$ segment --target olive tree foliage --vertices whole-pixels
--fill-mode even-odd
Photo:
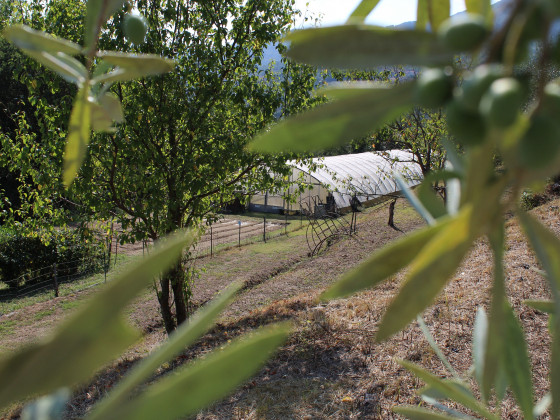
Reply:
[[[28,193],[21,201],[29,206],[41,199],[43,204],[34,207],[62,214],[67,206],[45,206],[47,202],[62,201],[93,220],[116,220],[124,227],[121,241],[156,240],[181,227],[192,227],[205,221],[210,224],[221,205],[236,197],[250,194],[255,191],[283,187],[289,169],[284,163],[295,155],[257,156],[246,151],[245,146],[250,137],[276,118],[311,106],[320,99],[311,95],[316,82],[316,73],[313,67],[284,62],[279,75],[261,64],[264,47],[277,43],[278,36],[290,25],[294,13],[290,1],[215,2],[193,1],[129,2],[123,7],[116,7],[114,16],[101,31],[98,46],[101,51],[115,49],[132,54],[143,53],[174,58],[174,71],[161,76],[128,81],[136,70],[124,67],[120,55],[109,54],[111,63],[103,63],[101,56],[91,62],[93,84],[90,94],[96,99],[92,104],[90,126],[97,131],[89,140],[88,153],[79,156],[86,159],[75,180],[69,178],[62,181],[58,175],[68,115],[61,111],[56,117],[65,121],[56,129],[49,123],[44,131],[50,135],[55,131],[61,133],[56,140],[43,142],[50,152],[40,150],[33,165],[48,182],[28,178],[32,170],[26,166],[21,171],[21,187],[32,191],[39,199],[31,200]],[[191,283],[184,262],[178,262],[174,269],[155,283],[166,330],[170,332],[187,318]],[[124,17],[129,9],[143,13],[147,24],[145,42],[133,43],[124,34]],[[26,164],[22,135],[16,135],[5,161],[14,168]],[[59,1],[39,2],[46,10],[41,22],[48,21],[52,8],[63,10],[65,3]],[[58,22],[59,31],[73,29],[75,34],[80,34],[81,21],[64,22],[59,19],[50,19]],[[37,29],[45,29],[45,25],[16,15],[10,20],[31,24]],[[143,64],[148,75],[154,61]],[[116,65],[121,68],[107,72],[107,65]],[[66,168],[77,171],[77,160]],[[42,108],[37,114],[43,119],[47,112]],[[117,125],[112,127],[111,117],[115,117]],[[63,183],[71,186],[66,192]],[[61,79],[55,82],[69,85]]]
[[[95,217],[114,218],[121,223],[126,234],[121,239],[128,241],[160,238],[179,228],[208,223],[223,204],[238,196],[251,194],[255,191],[280,188],[284,182],[282,176],[271,176],[272,172],[283,175],[290,171],[285,162],[291,155],[266,156],[248,153],[245,148],[249,139],[282,113],[289,113],[310,106],[314,100],[310,95],[315,83],[315,71],[308,66],[286,64],[284,74],[278,75],[261,65],[263,49],[277,40],[290,24],[294,12],[287,0],[234,2],[228,1],[165,1],[156,2],[137,1],[129,4],[145,16],[149,26],[145,43],[136,46],[124,41],[119,25],[113,25],[101,37],[100,45],[115,47],[123,50],[157,54],[174,58],[174,71],[159,77],[124,83],[116,82],[111,89],[124,105],[123,121],[115,132],[97,135],[92,138],[87,159],[72,189]],[[188,317],[190,286],[185,263],[181,261],[157,282],[157,294],[166,329],[169,333]]]
[[[366,71],[378,66],[426,66],[419,78],[390,86],[373,83],[347,84],[324,90],[324,94],[332,99],[329,103],[283,121],[255,138],[251,146],[253,150],[275,152],[279,150],[312,151],[340,145],[378,129],[418,107],[443,107],[450,141],[443,144],[447,160],[445,167],[437,176],[447,182],[446,206],[436,205],[430,195],[413,193],[397,178],[407,197],[429,225],[389,245],[376,253],[323,294],[323,299],[334,299],[383,282],[402,269],[408,267],[406,278],[399,292],[387,308],[376,335],[378,340],[386,339],[416,320],[449,372],[450,378],[443,379],[408,361],[399,362],[428,385],[419,391],[427,407],[397,407],[394,411],[413,419],[435,418],[448,419],[469,416],[445,405],[445,400],[452,400],[478,417],[497,420],[507,387],[511,390],[524,418],[536,418],[548,411],[551,418],[559,418],[560,408],[560,239],[519,207],[519,197],[524,188],[557,173],[560,163],[560,125],[557,118],[560,107],[560,80],[547,81],[547,66],[559,64],[560,41],[551,29],[552,22],[560,16],[560,9],[554,0],[521,0],[510,8],[505,24],[493,31],[491,2],[466,0],[467,16],[449,20],[450,1],[446,0],[419,0],[416,29],[398,31],[365,25],[364,20],[379,1],[363,0],[344,26],[293,31],[286,38],[291,42],[288,56],[311,65]],[[473,332],[473,375],[478,391],[472,390],[466,373],[456,372],[430,335],[421,315],[446,285],[475,241],[484,237],[490,242],[494,259],[494,276],[489,309],[479,308]],[[550,314],[551,351],[550,356],[550,388],[542,399],[535,401],[530,360],[523,330],[507,296],[504,267],[504,215],[507,210],[515,212],[541,264],[549,284],[551,300],[524,302],[536,309]],[[518,68],[529,55],[532,41],[541,42],[543,51],[537,64],[540,76],[533,92]],[[469,55],[473,63],[471,71],[453,67],[456,54]],[[494,157],[496,152],[503,158],[503,171],[495,172]],[[425,31],[428,21],[433,31]],[[454,89],[461,79],[461,89]]]
[[[0,79],[3,87],[0,93],[0,188],[2,216],[2,223],[17,225],[23,234],[48,234],[56,226],[62,226],[67,219],[67,196],[60,178],[60,169],[62,165],[62,156],[72,102],[77,90],[75,86],[54,73],[47,71],[4,38],[0,38]],[[63,0],[51,2],[45,11],[45,1],[4,1],[0,6],[0,30],[14,22],[24,23],[60,36],[64,36],[79,43],[83,36],[81,32],[72,29],[81,27],[85,11],[84,3]]]
[[[173,266],[195,239],[195,233],[180,230],[157,244],[148,257],[132,264],[50,336],[0,358],[0,410],[21,399],[49,394],[23,408],[22,417],[28,419],[63,418],[69,391],[67,387],[87,381],[92,374],[136,341],[141,335],[122,320],[123,309],[162,272]],[[194,413],[224,395],[249,376],[287,337],[288,325],[277,325],[265,328],[249,337],[245,337],[171,375],[165,375],[145,386],[162,363],[173,358],[210,328],[222,309],[230,302],[240,285],[233,284],[212,302],[176,330],[163,345],[140,363],[103,399],[86,416],[91,419],[155,418],[170,419]],[[62,184],[69,186],[76,178],[86,154],[92,127],[99,131],[112,131],[112,122],[123,120],[120,100],[107,92],[112,82],[131,80],[172,70],[172,62],[153,54],[133,54],[98,50],[98,37],[105,23],[123,5],[121,0],[89,0],[86,5],[83,45],[21,25],[8,25],[2,35],[28,55],[74,84],[77,92],[70,115],[63,160]]]

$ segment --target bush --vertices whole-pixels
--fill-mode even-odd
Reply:
[[[32,285],[45,278],[37,278],[39,274],[45,274],[46,269],[37,274],[38,270],[51,268],[56,262],[58,277],[63,279],[98,270],[103,267],[103,248],[98,244],[85,242],[75,233],[67,230],[55,232],[47,242],[42,238],[37,236],[25,236],[12,229],[0,228],[0,281],[6,283],[10,289]]]

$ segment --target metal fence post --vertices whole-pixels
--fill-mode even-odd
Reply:
[[[239,220],[238,223],[238,245],[240,248],[241,244],[241,220]]]
[[[118,240],[116,240],[115,243],[115,252],[114,265],[115,267],[117,263],[118,253]]]
[[[54,297],[59,297],[59,291],[57,275],[57,265],[55,262],[53,265],[53,273],[54,291]]]
[[[263,240],[266,244],[266,217],[264,217],[263,220]]]
[[[212,226],[210,226],[210,254],[212,258],[213,256],[213,233]]]
[[[287,231],[288,221],[287,214],[285,214],[285,233],[287,236]]]

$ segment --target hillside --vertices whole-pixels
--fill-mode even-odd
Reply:
[[[194,298],[197,305],[203,303],[224,286],[234,280],[245,281],[245,289],[223,315],[217,327],[168,365],[163,365],[158,374],[163,374],[247,331],[279,319],[291,319],[295,324],[295,330],[289,341],[261,371],[231,397],[198,415],[198,419],[250,419],[393,418],[391,407],[400,404],[416,404],[420,402],[414,391],[423,385],[395,362],[400,358],[416,362],[440,376],[448,375],[415,324],[385,343],[377,344],[373,338],[384,309],[402,281],[403,273],[374,290],[325,304],[318,304],[316,298],[321,291],[373,251],[394,239],[424,224],[403,200],[399,200],[394,221],[402,233],[387,227],[387,206],[370,209],[358,218],[358,235],[337,242],[318,257],[310,259],[303,230],[267,243],[233,249],[199,261],[196,266],[205,270],[196,281]],[[490,251],[484,241],[479,241],[456,274],[454,279],[424,315],[426,323],[454,367],[463,375],[468,376],[473,319],[478,305],[487,306],[492,268]],[[549,346],[546,315],[524,306],[522,300],[547,297],[545,281],[532,270],[537,264],[520,233],[516,220],[510,219],[507,226],[506,268],[510,297],[528,335],[539,398],[545,393]],[[148,291],[128,310],[131,321],[145,332],[143,340],[89,384],[77,390],[71,403],[70,419],[79,417],[122,376],[134,362],[145,355],[165,337],[152,291]],[[71,308],[79,305],[82,295],[69,298],[61,298],[21,310],[8,321],[0,320],[0,337],[4,347],[13,348],[25,337],[31,339],[46,332]],[[560,199],[540,207],[533,212],[560,236]],[[502,418],[519,418],[510,396],[502,405]]]

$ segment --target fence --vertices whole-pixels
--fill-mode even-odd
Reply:
[[[108,252],[94,254],[87,254],[80,258],[68,261],[59,262],[34,270],[28,271],[16,278],[2,281],[0,285],[5,285],[4,289],[0,289],[0,316],[22,306],[24,300],[35,302],[45,301],[55,297],[67,295],[97,285],[106,281],[110,258]],[[7,283],[22,285],[19,287],[8,288]],[[89,281],[76,282],[77,280],[89,278]],[[91,277],[98,272],[99,276]]]
[[[0,289],[0,317],[25,305],[22,301],[41,302],[49,300],[59,296],[66,296],[101,284],[107,281],[107,275],[109,271],[125,253],[126,248],[120,247],[118,241],[111,238],[107,242],[101,263],[92,257],[87,257],[46,266],[26,273],[17,279],[16,283],[24,283],[22,287],[14,289]],[[264,242],[300,229],[307,226],[308,222],[300,217],[282,217],[270,216],[259,219],[243,217],[238,220],[226,219],[209,227],[194,249],[193,256],[196,258],[213,255],[218,252],[237,246],[242,246],[258,242]],[[143,253],[147,245],[143,243],[138,245],[140,253]]]
[[[264,242],[300,229],[308,224],[308,221],[303,219],[303,216],[294,217],[272,215],[261,219],[242,217],[236,220],[232,219],[225,219],[208,227],[206,231],[197,243],[193,251],[193,257],[198,258],[208,256],[212,256],[217,252],[234,247],[239,247],[253,243]]]

